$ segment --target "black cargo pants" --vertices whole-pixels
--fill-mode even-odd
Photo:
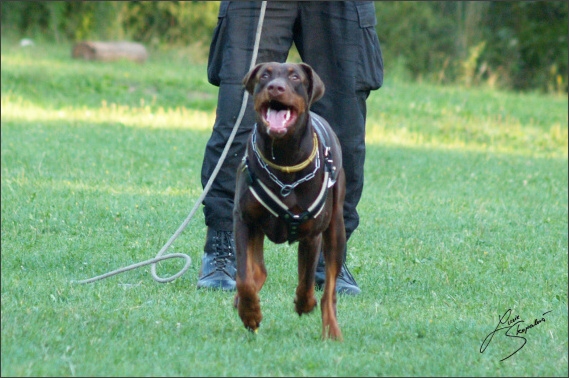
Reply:
[[[290,48],[294,41],[303,61],[312,66],[325,84],[325,93],[322,99],[312,105],[311,110],[325,118],[338,135],[342,149],[347,184],[344,210],[346,233],[348,238],[358,225],[359,219],[356,207],[361,197],[364,181],[366,100],[371,90],[378,89],[383,82],[383,62],[379,42],[374,27],[376,23],[375,11],[373,2],[330,1],[306,2],[267,2],[258,55],[257,63],[272,61],[285,62]],[[208,78],[210,83],[219,87],[218,103],[213,131],[206,147],[202,169],[202,185],[205,186],[217,163],[237,118],[242,103],[243,89],[242,80],[249,68],[254,46],[256,30],[260,13],[261,2],[225,2],[221,3],[218,22],[211,45],[208,66]],[[255,122],[255,115],[250,97],[246,112],[224,164],[204,201],[205,222],[207,226],[220,231],[231,231],[236,169],[244,154],[248,137]]]

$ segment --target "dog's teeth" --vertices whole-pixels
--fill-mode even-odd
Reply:
[[[271,112],[271,108],[268,108],[266,115],[267,118],[269,118]]]
[[[290,115],[291,115],[290,109],[288,109],[285,118],[286,122],[287,121],[290,119]]]

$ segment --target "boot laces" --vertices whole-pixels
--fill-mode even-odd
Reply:
[[[235,258],[232,236],[232,233],[228,231],[220,231],[214,238],[214,243],[213,248],[215,256],[214,261],[216,266],[216,270],[226,272],[224,273],[230,274],[226,269],[227,264],[233,262]]]
[[[353,284],[355,284],[355,280],[344,261],[338,277],[338,279],[343,279],[343,280]]]

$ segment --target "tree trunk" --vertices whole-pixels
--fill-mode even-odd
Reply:
[[[145,47],[141,43],[127,42],[100,42],[85,41],[74,44],[72,54],[73,58],[89,60],[112,61],[123,59],[131,60],[142,63],[147,59],[148,55]]]

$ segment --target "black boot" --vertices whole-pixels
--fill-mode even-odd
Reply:
[[[198,289],[202,288],[219,289],[226,291],[234,291],[236,287],[235,277],[236,273],[235,260],[235,246],[232,232],[228,231],[218,231],[208,228],[205,247],[204,248],[204,254],[202,258],[202,265],[197,285]]]
[[[339,294],[354,295],[358,295],[361,291],[352,275],[349,271],[347,267],[344,259],[341,269],[336,281],[336,292]],[[315,284],[317,289],[322,290],[325,282],[325,263],[322,251],[320,253],[319,258],[316,270],[315,279]]]

